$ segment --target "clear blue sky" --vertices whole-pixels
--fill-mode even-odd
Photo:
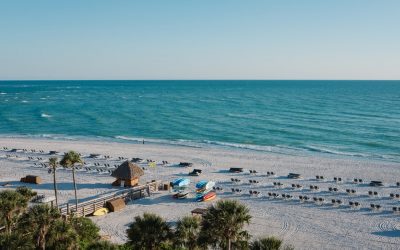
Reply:
[[[115,0],[0,0],[0,79],[290,79],[400,79],[400,0],[202,0]]]

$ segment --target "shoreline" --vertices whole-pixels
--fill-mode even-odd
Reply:
[[[212,149],[230,151],[245,153],[252,153],[257,152],[263,154],[273,154],[297,157],[315,157],[335,159],[350,160],[387,163],[400,164],[400,160],[385,158],[383,157],[379,158],[372,156],[361,156],[363,153],[356,153],[352,154],[348,153],[335,153],[316,150],[308,150],[300,148],[293,148],[285,146],[278,147],[276,146],[230,143],[226,142],[212,142],[208,143],[179,139],[162,139],[118,136],[111,137],[91,136],[82,136],[52,135],[53,134],[45,135],[10,135],[0,134],[0,142],[8,139],[13,140],[52,141],[61,143],[63,142],[68,143],[72,142],[83,143],[90,143],[99,144],[105,143],[110,144],[114,143],[118,144],[137,145],[142,145],[142,139],[148,145],[164,147],[168,147],[204,149]],[[267,148],[265,149],[257,149],[257,147]],[[272,148],[277,149],[283,149],[281,150],[272,150]],[[271,150],[265,150],[269,148]]]
[[[263,152],[208,148],[194,148],[148,144],[136,144],[109,142],[44,140],[7,138],[0,137],[0,149],[5,146],[10,148],[41,149],[45,151],[56,150],[60,152],[75,150],[85,156],[91,153],[98,153],[111,156],[110,160],[84,158],[90,164],[97,161],[101,163],[120,164],[119,156],[152,159],[158,162],[165,160],[171,163],[185,161],[194,163],[193,168],[203,168],[203,174],[199,177],[191,177],[191,189],[198,180],[213,180],[225,190],[218,193],[217,199],[236,199],[250,208],[253,219],[247,229],[256,237],[267,235],[276,236],[283,239],[286,243],[294,245],[296,249],[316,249],[357,248],[370,249],[383,248],[390,249],[400,244],[400,216],[390,212],[390,207],[400,202],[387,198],[391,192],[399,192],[399,188],[393,186],[400,176],[400,164],[387,162],[312,156],[293,156]],[[181,216],[188,215],[196,207],[206,208],[214,202],[196,202],[192,199],[178,200],[172,198],[172,193],[160,191],[150,197],[130,202],[124,210],[101,217],[90,217],[101,229],[101,234],[110,236],[112,241],[121,243],[126,240],[125,231],[134,216],[147,212],[158,213],[170,223],[175,223]],[[0,183],[10,182],[12,186],[6,187],[0,186],[0,190],[20,186],[19,178],[30,173],[42,177],[43,184],[30,186],[40,193],[52,195],[52,179],[46,168],[36,168],[24,155],[21,151],[19,158],[5,158],[7,152],[0,150]],[[80,200],[90,197],[95,197],[120,189],[110,186],[114,179],[108,175],[94,171],[77,171],[78,195]],[[330,204],[318,205],[310,202],[302,203],[297,200],[269,199],[267,192],[286,193],[297,197],[301,195],[324,197],[328,202],[333,198],[342,199],[347,203],[352,200],[361,201],[363,208],[355,210],[345,206],[338,208]],[[153,169],[143,164],[147,169],[141,183],[155,179],[168,182],[186,176],[192,168],[166,167],[159,165]],[[73,198],[73,191],[71,174],[68,170],[60,169],[57,173],[59,184],[59,200],[63,203]],[[381,188],[369,187],[367,183],[372,180],[382,180],[386,185]],[[369,203],[381,203],[384,209],[380,212],[370,211]],[[227,173],[229,167],[243,167],[246,172],[238,174]],[[289,172],[299,173],[304,177],[298,180],[286,179]],[[248,190],[259,190],[263,196],[257,197],[248,195]],[[332,185],[342,190],[337,195],[327,191]],[[366,184],[356,185],[352,183],[352,178],[362,178]],[[380,197],[368,197],[368,190],[378,190]],[[303,190],[293,190],[290,186],[293,182],[304,186]],[[344,191],[348,188],[355,189],[358,195],[350,196]],[[336,175],[346,180],[341,184],[331,181]],[[308,185],[318,185],[321,191],[309,191]],[[271,184],[277,181],[281,182],[286,186],[278,189]],[[236,194],[231,192],[231,188],[242,188],[244,193]],[[325,175],[326,181],[315,181],[316,175]],[[248,184],[251,179],[258,179],[261,184],[254,185]],[[237,178],[243,181],[239,184],[231,183],[230,178]],[[249,175],[248,169],[258,170],[259,175]],[[276,176],[265,176],[266,171],[274,171]],[[41,154],[44,163],[49,154]]]

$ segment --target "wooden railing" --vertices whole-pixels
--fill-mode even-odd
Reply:
[[[161,182],[162,181],[153,181],[146,184],[115,192],[91,199],[84,202],[79,203],[77,209],[76,208],[75,204],[68,203],[60,205],[59,209],[62,215],[67,216],[73,214],[77,216],[82,217],[86,216],[105,206],[107,202],[120,198],[124,199],[126,202],[148,196],[152,193],[157,191]]]

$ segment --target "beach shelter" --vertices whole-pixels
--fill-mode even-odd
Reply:
[[[118,168],[112,172],[111,176],[115,177],[116,179],[117,180],[112,183],[112,185],[117,186],[121,186],[122,181],[125,187],[130,187],[138,185],[140,176],[144,175],[144,172],[142,168],[135,164],[129,161],[124,161]]]

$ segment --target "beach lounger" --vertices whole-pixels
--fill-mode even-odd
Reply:
[[[297,179],[301,178],[301,175],[299,174],[293,173],[289,173],[287,177],[288,178],[293,179]]]
[[[230,168],[229,171],[230,172],[235,173],[239,173],[243,172],[243,168],[238,168],[232,167],[234,168]]]
[[[382,181],[371,181],[369,185],[372,186],[379,186],[377,187],[383,186],[383,185]]]

